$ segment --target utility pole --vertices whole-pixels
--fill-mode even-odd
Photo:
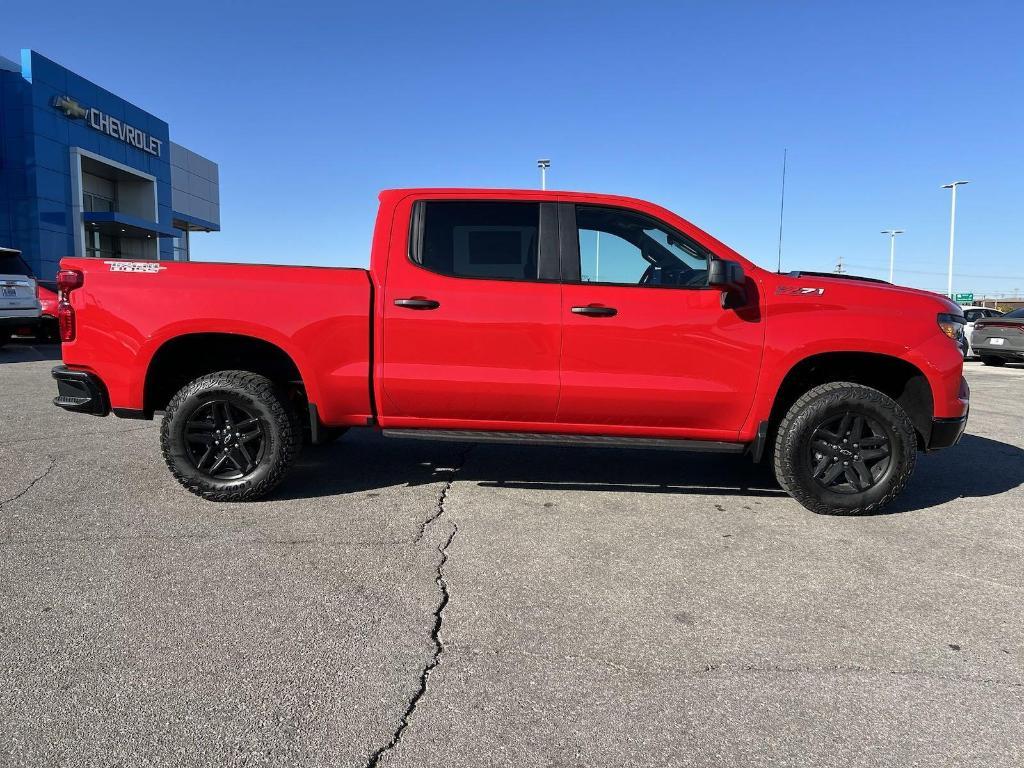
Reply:
[[[550,159],[537,159],[537,166],[540,170],[541,178],[541,189],[546,191],[546,170],[550,167],[551,163]]]
[[[841,253],[839,253],[837,264],[834,270],[834,274],[845,274],[845,270],[843,264],[843,257]]]
[[[891,243],[890,244],[890,257],[889,280],[890,284],[894,282],[894,259],[895,239],[896,235],[904,233],[904,230],[891,229],[881,231],[882,234],[886,234],[890,236]]]
[[[783,234],[783,224],[784,204],[785,188],[786,172],[788,148],[784,148],[784,154],[782,170],[781,195],[780,198],[780,215],[778,245],[778,257],[777,272],[781,273],[782,242]]]
[[[942,185],[942,189],[951,189],[951,210],[948,263],[948,277],[947,292],[949,297],[953,298],[953,273],[954,251],[955,218],[956,210],[956,205],[957,187],[969,183],[968,181],[960,180],[948,184]]]

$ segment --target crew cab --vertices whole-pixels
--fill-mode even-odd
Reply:
[[[909,480],[918,452],[955,445],[965,428],[970,398],[958,346],[965,320],[957,305],[935,294],[835,275],[767,272],[681,217],[652,203],[619,196],[532,190],[410,189],[381,192],[368,269],[65,258],[60,267],[58,315],[64,365],[55,368],[59,406],[72,411],[148,419],[162,413],[161,446],[168,468],[186,489],[215,501],[262,498],[281,482],[305,442],[320,443],[351,427],[377,428],[390,437],[698,450],[769,457],[782,488],[815,513],[871,513],[894,499]]]

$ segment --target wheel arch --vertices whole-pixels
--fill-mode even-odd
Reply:
[[[898,403],[910,418],[918,435],[919,446],[926,446],[930,438],[934,408],[934,399],[930,383],[924,371],[904,359],[883,353],[844,351],[818,353],[801,359],[791,366],[780,382],[773,399],[768,420],[768,432],[773,432],[787,411],[801,395],[816,386],[830,382],[845,381],[871,387],[884,393]]]
[[[220,370],[244,370],[260,374],[280,385],[290,388],[304,399],[312,399],[308,390],[310,383],[302,374],[300,367],[292,355],[278,344],[255,335],[219,332],[196,332],[177,335],[164,340],[149,359],[143,386],[143,411],[148,418],[157,410],[163,410],[176,392],[187,383],[201,376]]]

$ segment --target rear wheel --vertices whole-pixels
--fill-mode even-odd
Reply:
[[[266,377],[246,371],[222,371],[204,376],[189,383],[173,397],[166,411],[161,428],[161,445],[165,461],[176,479],[192,493],[217,501],[247,501],[263,498],[283,480],[302,446],[302,426],[288,398]]]
[[[819,386],[807,392],[794,403],[780,423],[775,446],[774,463],[776,477],[782,488],[808,509],[819,514],[856,515],[876,512],[897,497],[911,477],[916,460],[917,438],[914,426],[905,412],[896,402],[878,390],[852,383],[837,382]]]
[[[1000,367],[1006,365],[1006,360],[1000,357],[988,356],[983,355],[981,358],[983,364],[989,366]]]

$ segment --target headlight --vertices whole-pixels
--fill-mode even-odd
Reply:
[[[963,316],[944,313],[940,313],[937,317],[937,321],[941,331],[951,339],[958,342],[962,340],[964,336],[965,319]]]

